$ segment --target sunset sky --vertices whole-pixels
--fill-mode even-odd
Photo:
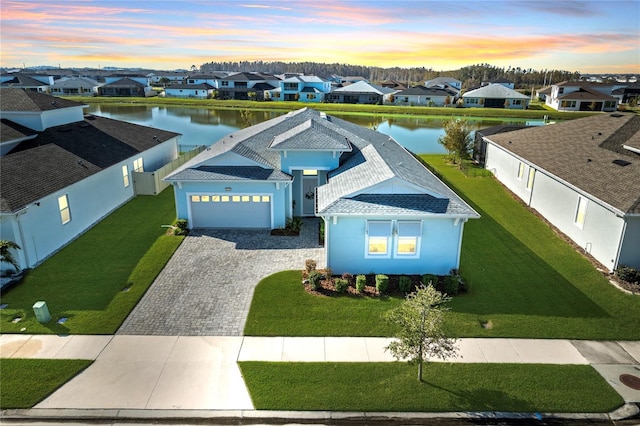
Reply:
[[[50,65],[64,67],[137,67],[169,70],[190,68],[206,62],[252,60],[295,62],[306,61],[390,67],[425,67],[440,71],[479,63],[537,69],[558,69],[588,73],[640,73],[640,0],[614,1],[554,1],[538,0],[516,1],[488,0],[484,1],[298,0],[230,0],[224,1],[192,0],[119,0],[85,1],[34,0],[22,1],[0,0],[1,32],[0,67]]]

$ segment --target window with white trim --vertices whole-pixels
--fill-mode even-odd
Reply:
[[[137,172],[144,172],[143,162],[143,158],[141,157],[135,160],[134,161],[134,171]]]
[[[519,164],[517,176],[518,180],[521,180],[523,176],[524,170],[524,163],[520,162]]]
[[[421,231],[421,221],[397,221],[397,231],[396,254],[397,256],[406,257],[417,257],[419,252],[419,246]]]
[[[59,210],[61,219],[61,221],[63,225],[71,221],[70,211],[67,194],[58,197]]]
[[[122,171],[123,181],[124,187],[128,187],[130,185],[128,167],[125,165],[122,166]]]
[[[390,242],[392,234],[392,221],[367,221],[366,252],[367,257],[390,257]]]
[[[580,196],[579,198],[574,220],[575,225],[581,228],[583,227],[585,219],[588,201],[585,197]]]
[[[527,183],[527,187],[526,185],[527,190],[531,190],[533,186],[534,179],[535,173],[535,169],[531,167],[530,166],[529,171]]]

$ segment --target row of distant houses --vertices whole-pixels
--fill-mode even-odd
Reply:
[[[85,77],[63,77],[56,79],[52,76],[15,73],[0,75],[0,87],[20,88],[58,96],[157,96],[202,99],[223,99],[269,101],[294,101],[302,103],[322,103],[381,104],[411,106],[446,106],[486,108],[527,109],[532,98],[514,90],[514,83],[502,78],[485,82],[479,87],[462,92],[460,80],[450,77],[440,77],[412,87],[407,87],[396,81],[386,81],[379,84],[372,83],[361,77],[346,78],[334,76],[328,78],[312,75],[294,74],[274,75],[257,72],[238,72],[164,77],[127,74],[116,74],[104,77],[104,83]],[[592,82],[565,82],[551,85],[537,92],[537,96],[551,108],[560,111],[615,111],[621,103],[626,103],[640,95],[640,83],[622,83],[608,84]]]

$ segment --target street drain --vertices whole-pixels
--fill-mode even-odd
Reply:
[[[634,375],[628,374],[623,374],[619,376],[619,381],[628,387],[635,390],[640,390],[640,377]]]

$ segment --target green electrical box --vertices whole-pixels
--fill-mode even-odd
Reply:
[[[46,323],[51,320],[51,316],[48,309],[47,305],[45,301],[38,301],[33,305],[33,309],[37,319],[41,323]]]

